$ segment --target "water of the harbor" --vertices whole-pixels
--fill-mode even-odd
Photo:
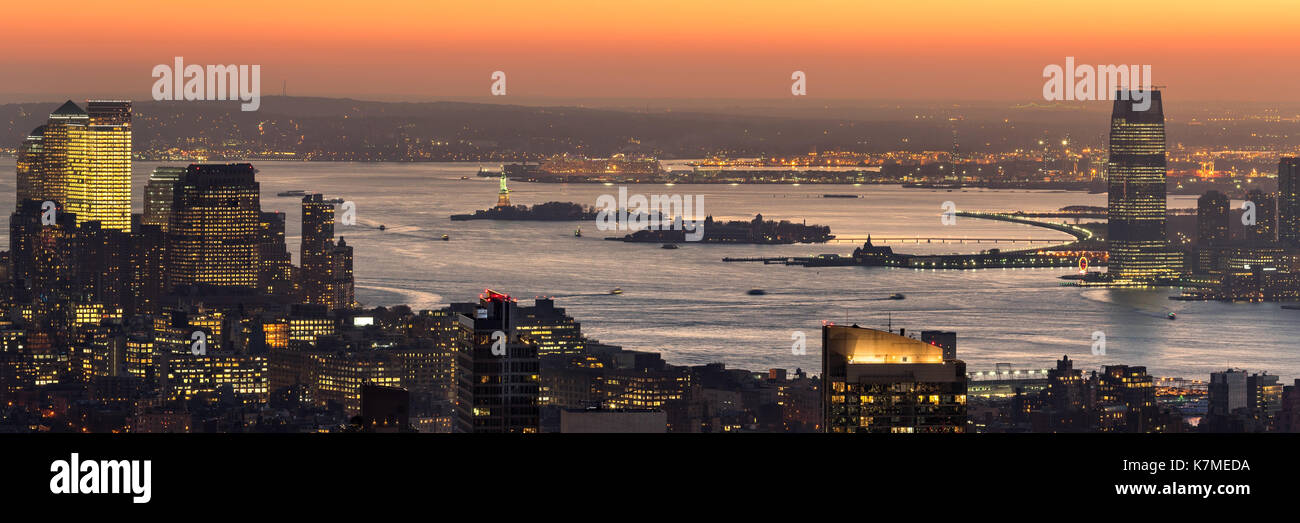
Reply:
[[[358,224],[335,229],[355,250],[356,297],[367,306],[407,304],[416,309],[475,299],[485,287],[508,293],[528,304],[537,295],[550,295],[580,321],[584,332],[606,343],[659,352],[676,365],[724,362],[730,367],[758,370],[776,367],[820,372],[820,327],[823,322],[893,328],[956,330],[959,353],[973,372],[1005,362],[1023,368],[1045,368],[1066,353],[1086,369],[1110,363],[1145,365],[1154,375],[1205,378],[1210,371],[1234,367],[1300,378],[1300,311],[1283,310],[1276,304],[1171,301],[1174,290],[1102,290],[1063,286],[1059,277],[1072,269],[1009,269],[950,271],[849,267],[815,269],[762,263],[722,263],[722,257],[849,255],[855,245],[844,243],[772,246],[683,244],[680,249],[606,241],[593,223],[473,221],[450,221],[447,216],[493,206],[497,199],[497,179],[475,177],[479,164],[257,162],[263,209],[287,212],[290,250],[298,257],[299,198],[277,197],[280,191],[303,189],[356,202]],[[986,238],[1069,238],[1062,233],[1022,225],[962,218],[945,227],[939,217],[947,200],[959,210],[1055,210],[1068,205],[1105,205],[1105,194],[1043,191],[921,190],[893,186],[761,185],[659,185],[629,185],[629,193],[703,195],[705,212],[719,219],[751,219],[753,215],[827,225],[839,236]],[[594,206],[599,195],[618,193],[612,186],[511,183],[511,201],[520,205],[564,200]],[[993,247],[1024,248],[1024,244],[891,244],[900,253],[975,252]],[[13,209],[13,161],[0,163],[0,208]],[[156,162],[136,162],[134,201],[139,212],[143,185]],[[1106,355],[1092,355],[1094,330],[1106,333]],[[807,336],[807,355],[791,354],[796,331]],[[1174,197],[1171,207],[1195,207],[1195,197]],[[821,198],[825,193],[855,193],[863,198]],[[754,288],[766,289],[766,296],[747,295]],[[904,300],[887,299],[894,292],[906,295]]]

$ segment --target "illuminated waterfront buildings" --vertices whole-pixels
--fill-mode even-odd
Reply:
[[[823,327],[823,413],[825,431],[831,432],[872,432],[895,433],[931,432],[965,432],[967,380],[964,361],[946,358],[942,347],[897,334],[868,328],[828,325]]]
[[[1116,96],[1111,117],[1110,138],[1110,156],[1108,166],[1108,239],[1110,255],[1108,271],[1116,281],[1150,282],[1170,276],[1179,269],[1166,241],[1166,160],[1165,127],[1161,91],[1148,91],[1151,106],[1145,111],[1138,111],[1128,96]]]

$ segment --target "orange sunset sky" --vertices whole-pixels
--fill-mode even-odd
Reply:
[[[189,64],[261,64],[263,95],[279,94],[284,81],[290,94],[392,100],[487,97],[492,70],[507,72],[509,96],[551,98],[788,98],[792,70],[806,71],[809,98],[872,100],[1041,100],[1043,67],[1073,55],[1078,63],[1151,64],[1155,82],[1184,99],[1294,101],[1300,85],[1300,0],[1180,1],[833,1],[390,1],[234,2],[10,2],[0,22],[0,102],[39,101],[109,95],[148,99],[152,67],[182,55]]]

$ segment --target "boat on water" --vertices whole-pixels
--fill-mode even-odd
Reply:
[[[889,299],[894,300],[900,300],[905,299],[904,295],[900,293],[895,293],[891,295],[890,294]]]
[[[441,240],[444,241],[449,241],[449,236],[448,234],[444,234],[441,236]]]
[[[756,296],[761,295],[765,295],[766,291],[762,289],[751,289],[747,291],[747,294]]]
[[[460,180],[468,180],[471,179],[467,176],[462,176],[461,175]]]
[[[1175,320],[1176,318],[1176,314],[1173,312],[1169,312],[1167,316],[1168,319],[1171,320]]]
[[[386,230],[386,226],[381,224],[378,227],[379,230],[382,231]]]
[[[579,228],[575,229],[574,233],[574,237],[582,237],[582,234],[580,226]]]
[[[663,250],[664,249],[678,249],[679,247],[677,244],[673,243],[666,243],[662,245]]]
[[[608,292],[612,295],[619,295],[623,294],[623,290],[620,288],[615,288]]]
[[[306,195],[306,190],[290,190],[288,191],[284,191],[277,193],[277,197],[301,197]]]

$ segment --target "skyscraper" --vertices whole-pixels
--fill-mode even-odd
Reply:
[[[472,334],[471,342],[459,352],[457,359],[457,424],[459,432],[494,433],[537,433],[540,429],[540,362],[536,344],[520,338],[517,328],[518,307],[516,301],[508,295],[486,290],[477,304],[453,304],[452,309],[461,314],[462,322]]]
[[[258,286],[260,235],[260,188],[255,179],[255,170],[251,164],[196,165],[188,167],[176,186],[166,248],[170,286],[208,286],[254,288]]]
[[[45,126],[43,125],[31,131],[19,148],[16,157],[16,201],[20,203],[29,199],[43,199],[44,191],[43,166],[44,158],[44,138]]]
[[[1275,244],[1277,240],[1277,201],[1274,195],[1257,189],[1250,191],[1247,195],[1247,200],[1253,203],[1255,207],[1255,220],[1253,224],[1248,224],[1245,228],[1246,239],[1252,246],[1270,246]]]
[[[1116,95],[1111,118],[1108,176],[1108,238],[1110,254],[1108,271],[1118,281],[1152,281],[1169,275],[1177,269],[1166,241],[1166,159],[1165,130],[1161,92],[1153,90],[1148,93],[1151,104],[1146,111],[1137,111],[1129,97]]]
[[[893,433],[934,432],[964,432],[966,425],[966,403],[967,381],[964,361],[944,358],[945,349],[938,344],[927,343],[898,334],[866,328],[828,325],[823,327],[823,414],[825,430],[829,432],[870,432]]]
[[[164,166],[155,168],[152,172],[144,190],[144,206],[143,223],[149,225],[158,225],[165,233],[169,226],[175,185],[184,173],[186,169],[182,167],[173,167]]]
[[[1218,245],[1228,242],[1229,236],[1229,199],[1221,192],[1210,190],[1198,198],[1197,215],[1197,244],[1202,247]]]
[[[337,246],[334,241],[334,201],[324,199],[321,194],[308,194],[302,199],[302,233],[300,257],[300,288],[304,302],[326,306],[330,309],[351,308],[354,304],[353,293],[352,250],[341,238]]]
[[[1279,191],[1277,199],[1278,219],[1278,227],[1277,234],[1279,241],[1288,246],[1295,246],[1300,244],[1300,157],[1284,157],[1279,161],[1278,178],[1278,185]]]
[[[300,268],[302,300],[307,303],[328,305],[327,284],[330,265],[329,257],[334,233],[335,208],[332,202],[324,199],[320,193],[304,195],[301,205],[301,221]]]
[[[99,221],[103,229],[129,232],[131,228],[132,127],[131,122],[131,103],[127,101],[92,101],[88,102],[85,122],[69,123],[67,160],[69,165],[65,180],[66,204],[68,211],[77,215],[78,225],[91,221]]]
[[[284,212],[262,212],[260,221],[259,272],[259,286],[264,293],[280,296],[296,296],[294,292],[293,268],[285,237],[285,226],[286,218]]]
[[[82,129],[87,125],[89,118],[85,111],[69,100],[50,114],[43,136],[43,159],[41,171],[41,192],[37,199],[53,201],[66,206],[68,193],[67,188],[72,169],[70,153],[75,132],[73,128]]]

